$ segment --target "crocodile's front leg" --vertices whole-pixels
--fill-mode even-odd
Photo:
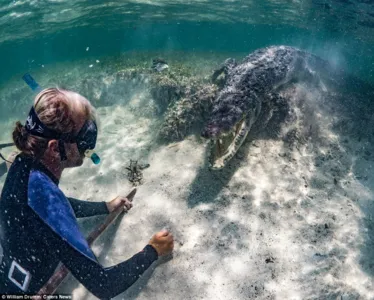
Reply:
[[[236,60],[231,58],[230,58],[226,60],[219,69],[215,70],[212,76],[212,82],[217,85],[222,87],[225,85],[229,71],[237,65]],[[224,74],[223,78],[219,76],[223,74],[224,72]]]

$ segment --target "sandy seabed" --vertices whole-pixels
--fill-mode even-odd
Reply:
[[[172,257],[160,258],[131,288],[114,299],[367,299],[374,299],[374,237],[373,228],[374,154],[372,145],[363,137],[333,130],[334,117],[318,98],[299,85],[292,100],[298,108],[298,120],[293,126],[304,136],[291,146],[282,139],[249,137],[230,164],[223,171],[209,171],[206,160],[207,143],[194,134],[182,141],[163,145],[155,141],[160,124],[159,120],[142,113],[143,108],[151,104],[152,99],[136,94],[127,105],[115,105],[96,109],[101,120],[97,152],[102,158],[101,164],[95,167],[88,159],[81,168],[69,169],[63,175],[60,186],[66,195],[91,201],[108,201],[119,195],[126,195],[133,187],[128,180],[126,168],[131,159],[151,165],[143,171],[144,182],[138,189],[132,210],[122,217],[95,242],[93,249],[102,265],[108,267],[124,261],[143,248],[153,234],[164,228],[170,229],[175,238],[175,249]],[[68,278],[59,289],[60,293],[72,293],[75,299],[97,299],[72,277]],[[86,234],[97,224],[103,220],[101,216],[81,220],[82,229]],[[6,141],[5,132],[10,130],[11,122],[3,123],[4,133],[2,140]],[[0,180],[0,188],[4,182],[4,175]],[[112,282],[118,286],[122,282]]]

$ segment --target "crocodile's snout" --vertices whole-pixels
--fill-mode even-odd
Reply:
[[[215,79],[223,72],[225,76],[224,84],[213,103],[213,107],[207,125],[202,132],[201,136],[211,140],[210,155],[209,161],[215,169],[224,167],[227,163],[235,154],[243,143],[252,127],[259,117],[262,118],[261,122],[267,124],[270,119],[277,121],[277,117],[272,114],[279,106],[276,102],[269,98],[269,94],[273,93],[294,80],[295,76],[299,76],[301,64],[301,71],[305,71],[305,66],[309,64],[306,60],[307,55],[298,49],[286,46],[272,46],[263,49],[259,49],[250,54],[239,64],[228,59],[213,75]],[[307,70],[308,74],[311,72]]]

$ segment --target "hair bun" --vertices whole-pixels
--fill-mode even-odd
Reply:
[[[24,151],[26,146],[29,134],[26,129],[25,126],[22,125],[21,122],[17,121],[13,133],[13,139],[16,146],[19,150]]]
[[[20,125],[20,130],[21,136],[27,138],[29,134],[29,133],[24,125],[22,125],[19,121]]]
[[[29,134],[29,133],[24,125],[22,125],[22,123],[18,121],[17,123],[16,121],[16,126],[15,130],[18,132],[21,137],[27,139],[27,138]]]

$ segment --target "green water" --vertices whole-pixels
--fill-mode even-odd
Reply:
[[[83,58],[116,55],[125,51],[151,51],[156,50],[165,52],[180,51],[193,52],[198,51],[213,52],[233,52],[248,53],[254,49],[274,44],[284,44],[302,47],[345,67],[350,71],[361,76],[364,80],[372,81],[374,62],[373,55],[374,19],[373,3],[369,1],[325,1],[263,1],[259,3],[244,1],[190,1],[181,3],[180,1],[119,1],[113,2],[99,1],[15,1],[8,3],[3,2],[0,8],[0,23],[2,27],[0,54],[0,83],[4,84],[11,78],[27,71],[33,71],[42,65],[47,67],[58,62],[79,60]]]

